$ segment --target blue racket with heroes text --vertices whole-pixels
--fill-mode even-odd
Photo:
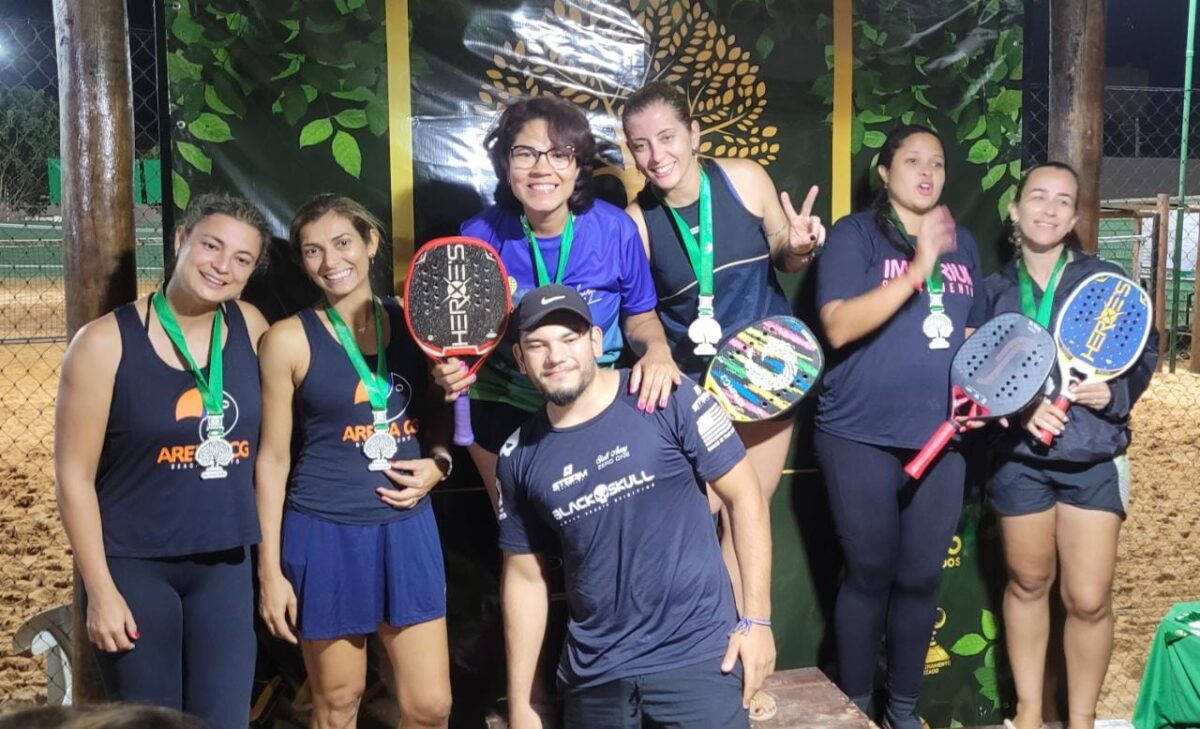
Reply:
[[[1132,280],[1114,273],[1097,273],[1086,278],[1078,284],[1065,301],[1055,325],[1055,337],[1059,375],[1054,406],[1066,414],[1073,401],[1072,385],[1107,382],[1128,371],[1140,359],[1153,323],[1152,305],[1148,294]],[[1044,444],[1052,443],[1054,435],[1046,430],[1041,439]]]

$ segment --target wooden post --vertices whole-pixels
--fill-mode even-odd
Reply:
[[[137,297],[132,178],[134,160],[132,96],[127,23],[124,0],[53,0],[58,69],[62,177],[63,251],[67,330],[70,337],[86,323]],[[80,603],[76,598],[73,625],[73,700],[79,704],[104,698]],[[76,573],[75,594],[77,599],[83,587]]]
[[[1103,74],[1105,59],[1105,0],[1073,0],[1051,3],[1051,23],[1056,41],[1051,45],[1048,141],[1048,159],[1070,163],[1079,172],[1080,186],[1078,201],[1079,217],[1075,228],[1085,250],[1094,252],[1098,245],[1099,179],[1102,152],[1103,114]]]
[[[1160,371],[1165,361],[1165,357],[1169,341],[1166,328],[1166,273],[1168,258],[1168,249],[1170,214],[1170,195],[1159,193],[1157,197],[1157,227],[1156,254],[1154,258],[1154,305],[1155,327],[1159,337],[1159,365]]]

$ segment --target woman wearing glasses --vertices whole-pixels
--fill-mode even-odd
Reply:
[[[639,406],[648,412],[665,405],[672,387],[681,381],[656,312],[657,296],[635,223],[620,209],[595,198],[592,174],[596,145],[585,116],[576,106],[556,98],[536,97],[515,102],[506,109],[485,141],[498,181],[495,204],[461,225],[461,234],[482,239],[497,249],[508,271],[514,306],[526,292],[548,283],[562,283],[578,290],[589,303],[595,325],[603,330],[602,364],[615,364],[626,338],[639,358],[629,379],[631,392],[639,392]],[[435,376],[453,401],[469,385],[476,442],[469,450],[495,508],[497,500],[495,482],[496,456],[507,437],[543,404],[543,399],[517,367],[508,346],[501,345],[474,376],[467,377],[465,365],[453,359],[435,369]]]

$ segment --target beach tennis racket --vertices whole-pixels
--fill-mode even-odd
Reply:
[[[415,340],[425,353],[436,360],[454,357],[473,357],[468,373],[473,375],[502,339],[512,305],[505,267],[496,251],[481,240],[458,236],[434,239],[418,251],[410,267],[405,285],[404,302],[406,320]],[[455,402],[454,444],[469,445],[475,441],[470,419],[469,399],[464,391]]]
[[[1147,293],[1127,277],[1110,273],[1092,274],[1078,284],[1068,297],[1056,321],[1055,334],[1059,379],[1059,387],[1053,405],[1063,412],[1067,412],[1073,400],[1069,385],[1106,382],[1124,373],[1138,361],[1145,345],[1153,322],[1152,305]],[[1040,440],[1045,444],[1051,444],[1055,435],[1045,430]]]
[[[1045,328],[1020,313],[1004,313],[985,323],[960,345],[952,361],[950,373],[951,404],[949,417],[904,469],[912,479],[919,479],[933,460],[939,455],[953,436],[966,430],[968,422],[994,420],[1019,412],[1043,392],[1054,365],[1054,339]]]
[[[729,337],[718,349],[707,369],[704,384],[735,422],[751,422],[767,420],[790,412],[811,390],[821,373],[824,362],[822,350],[813,334],[803,322],[791,316],[774,316],[750,324]]]

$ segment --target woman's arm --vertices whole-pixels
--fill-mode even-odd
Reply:
[[[771,178],[759,163],[740,159],[722,159],[717,162],[725,170],[739,197],[751,213],[762,218],[762,226],[767,239],[773,264],[778,270],[788,273],[797,273],[811,262],[816,249],[824,243],[827,234],[819,217],[811,214],[818,192],[817,186],[811,186],[798,214],[794,209],[788,193],[779,194]]]
[[[839,348],[869,335],[889,321],[911,296],[921,289],[942,254],[954,250],[954,230],[943,207],[924,216],[917,238],[916,254],[903,275],[852,298],[830,300],[821,307],[820,316],[827,338],[833,347]]]
[[[307,370],[310,353],[300,321],[294,316],[273,325],[262,338],[259,359],[262,387],[262,421],[255,469],[256,495],[262,542],[258,545],[258,571],[260,586],[260,614],[273,635],[296,644],[297,640],[291,627],[296,623],[297,608],[294,590],[283,575],[280,562],[282,518],[290,463],[290,452],[293,422],[293,397]]]
[[[121,356],[121,340],[115,317],[109,315],[87,325],[78,332],[66,352],[56,401],[54,457],[57,499],[60,515],[88,596],[87,630],[89,639],[98,649],[110,652],[130,650],[138,634],[136,622],[113,580],[107,563],[95,480],[111,405],[116,373]]]

